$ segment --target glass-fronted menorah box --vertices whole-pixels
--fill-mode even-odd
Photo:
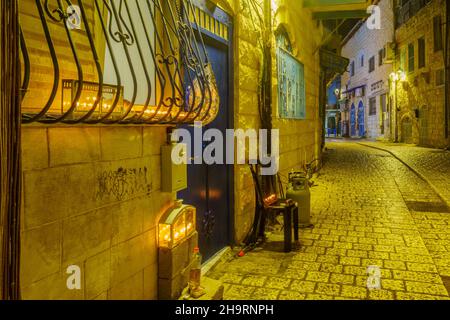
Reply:
[[[100,83],[86,81],[82,81],[71,79],[62,79],[62,97],[61,110],[63,114],[74,107],[71,116],[74,118],[78,118],[94,110],[92,114],[93,118],[106,115],[109,113],[112,117],[122,115],[124,111],[123,85],[118,88],[118,85],[102,84],[100,95],[99,93]],[[81,93],[77,101],[75,102],[80,83],[82,83]],[[115,102],[117,98],[117,104]]]

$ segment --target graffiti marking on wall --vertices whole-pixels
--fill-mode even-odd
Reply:
[[[132,168],[128,169],[120,167],[116,170],[106,171],[101,172],[97,177],[98,183],[96,195],[96,199],[103,199],[106,197],[112,196],[119,201],[139,194],[150,193],[152,189],[152,184],[148,178],[148,171],[147,167],[139,168]]]

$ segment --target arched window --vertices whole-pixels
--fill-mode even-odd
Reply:
[[[285,50],[292,54],[293,52],[291,41],[290,42],[289,36],[286,30],[283,26],[280,26],[277,31],[276,34],[277,47]]]

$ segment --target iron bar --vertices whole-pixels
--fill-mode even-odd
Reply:
[[[65,10],[65,3],[69,8],[75,7],[70,0],[57,0],[57,8],[52,8],[48,0],[35,0],[36,6],[51,60],[53,71],[53,80],[50,93],[43,108],[36,112],[22,113],[22,123],[39,122],[43,123],[92,124],[165,124],[174,125],[184,123],[192,123],[198,119],[206,122],[214,119],[218,106],[214,95],[217,89],[200,29],[191,0],[146,0],[144,5],[137,0],[133,2],[122,0],[93,0],[93,18],[99,25],[94,35],[83,0],[77,1],[81,24],[79,28],[71,28],[68,22],[78,12]],[[76,68],[77,79],[64,79],[65,84],[72,84],[72,93],[70,102],[62,101],[61,109],[56,106],[55,99],[59,91],[61,78],[60,61],[54,45],[56,38],[49,26],[49,21],[59,28],[63,27],[65,31],[64,39],[58,38],[58,42],[65,41],[70,45],[71,59]],[[22,83],[22,91],[30,90],[28,85],[33,82],[33,57],[29,55],[26,43],[26,31],[20,34],[21,51],[24,63],[24,77]],[[81,55],[74,33],[87,39],[88,49],[84,48],[90,55],[96,81],[85,81],[85,54]],[[79,107],[86,92],[85,84],[95,84],[95,92],[92,96],[93,103],[83,104],[84,109]],[[110,69],[105,70],[106,66],[101,63],[103,59],[99,54],[98,39],[102,40],[105,48],[105,59],[111,62]],[[103,105],[104,92],[108,88],[111,96],[110,104]],[[124,83],[124,68],[131,76],[129,83]],[[110,77],[116,83],[106,84],[106,71]],[[119,107],[119,102],[129,99],[124,107]],[[71,106],[65,110],[66,103]],[[135,52],[138,58],[132,58]],[[123,53],[124,59],[119,61]],[[138,93],[142,100],[138,101]]]

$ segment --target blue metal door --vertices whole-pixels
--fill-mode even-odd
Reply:
[[[355,106],[356,105],[352,104],[350,114],[350,122],[351,132],[351,136],[356,136],[356,113]]]
[[[205,261],[230,243],[231,223],[234,204],[233,195],[233,166],[224,164],[202,165],[190,164],[188,168],[188,188],[178,193],[178,197],[197,208],[197,230],[199,234],[199,247]],[[220,99],[220,111],[215,120],[210,124],[202,128],[203,132],[210,128],[219,129],[225,138],[226,129],[233,129],[233,112],[229,97],[230,92],[229,77],[229,47],[227,42],[210,34],[204,34],[204,41],[217,82]],[[223,162],[226,163],[226,149],[224,144]],[[203,150],[207,147],[210,142],[203,142]],[[193,130],[190,126],[188,129],[193,137]]]
[[[364,110],[364,106],[362,102],[363,101],[360,101],[358,107],[358,128],[359,136],[364,136],[365,134],[365,127]]]

